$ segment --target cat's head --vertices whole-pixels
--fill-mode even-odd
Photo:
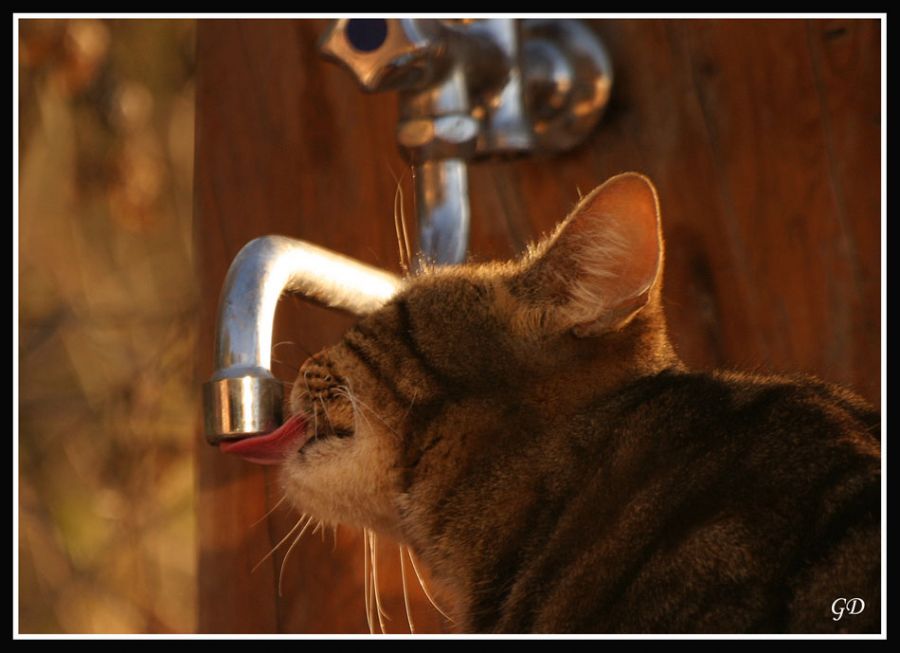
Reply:
[[[403,289],[380,310],[361,319],[337,344],[314,355],[301,368],[290,395],[291,414],[302,415],[310,437],[299,450],[290,452],[283,466],[283,481],[289,497],[298,508],[322,520],[371,528],[408,540],[424,537],[430,504],[442,502],[443,510],[454,510],[447,497],[463,484],[477,491],[465,475],[516,474],[515,463],[503,471],[504,452],[531,446],[529,438],[540,438],[548,420],[566,420],[585,401],[640,374],[663,366],[673,355],[666,339],[659,301],[663,255],[657,196],[650,180],[631,172],[612,178],[582,199],[556,231],[513,262],[437,268],[406,279]]]

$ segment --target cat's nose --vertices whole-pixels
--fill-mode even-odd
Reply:
[[[206,439],[212,444],[272,431],[282,424],[283,385],[270,371],[273,323],[276,306],[283,292],[299,293],[331,307],[362,315],[375,311],[395,294],[402,281],[395,275],[306,242],[279,236],[265,236],[249,242],[234,259],[226,277],[220,299],[215,342],[214,373],[203,389]]]

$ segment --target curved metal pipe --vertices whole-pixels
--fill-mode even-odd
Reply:
[[[468,243],[470,206],[465,164],[494,154],[517,155],[531,151],[560,152],[576,146],[591,133],[609,100],[613,71],[607,51],[593,29],[577,19],[485,19],[343,18],[332,21],[321,43],[322,53],[345,67],[368,92],[399,91],[398,145],[408,162],[415,167],[415,195],[422,250],[415,266],[464,263]]]
[[[420,252],[416,262],[417,267],[424,263],[442,265],[464,263],[467,254],[470,228],[469,198],[466,162],[460,159],[446,159],[438,161],[427,161],[416,167],[415,182],[419,228]]]
[[[282,292],[299,293],[329,306],[361,315],[377,310],[399,290],[402,280],[395,275],[306,242],[281,236],[264,236],[251,241],[241,249],[229,268],[222,291],[218,313],[213,377],[203,386],[206,436],[210,443],[271,431],[282,423],[283,385],[270,372],[272,337],[275,311]]]

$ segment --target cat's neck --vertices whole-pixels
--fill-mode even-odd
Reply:
[[[453,465],[424,465],[422,476],[411,484],[402,512],[405,516],[405,539],[428,564],[456,607],[456,615],[470,628],[492,601],[484,598],[483,585],[496,586],[494,573],[515,566],[520,552],[539,545],[542,529],[540,523],[520,533],[491,532],[482,528],[490,519],[468,520],[467,515],[489,511],[500,505],[507,511],[522,507],[522,519],[496,519],[496,524],[530,524],[529,507],[541,498],[528,495],[536,486],[530,482],[516,483],[515,478],[530,479],[545,477],[540,483],[554,484],[553,461],[576,431],[590,430],[594,408],[623,387],[666,370],[686,370],[669,343],[661,313],[648,312],[617,335],[598,343],[583,339],[573,339],[563,346],[572,347],[572,365],[523,385],[521,390],[501,400],[479,397],[445,408],[445,422],[470,426],[471,433],[454,432],[451,437],[430,436],[428,440],[440,442],[426,455],[455,460]],[[519,502],[514,495],[519,485],[523,493]],[[513,496],[499,496],[512,488]]]

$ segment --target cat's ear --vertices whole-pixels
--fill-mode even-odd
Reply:
[[[637,173],[625,173],[612,178],[584,197],[555,233],[535,247],[524,261],[524,268],[512,283],[524,300],[541,311],[540,323],[545,327],[570,329],[578,336],[596,335],[622,327],[648,304],[660,281],[663,253],[657,193],[649,179]]]

